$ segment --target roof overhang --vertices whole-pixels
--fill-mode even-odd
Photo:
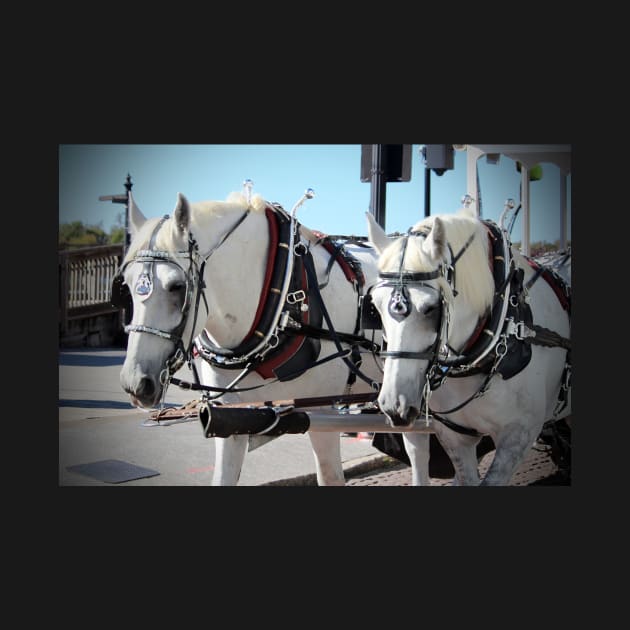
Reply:
[[[521,162],[526,168],[530,169],[537,164],[543,162],[553,163],[559,167],[565,175],[571,172],[571,144],[484,144],[482,145],[466,145],[475,149],[482,154],[500,154],[505,155],[513,160]]]

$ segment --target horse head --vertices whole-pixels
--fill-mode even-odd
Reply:
[[[372,288],[372,302],[380,313],[388,350],[381,353],[385,360],[383,382],[377,401],[393,426],[411,425],[420,414],[423,403],[423,392],[429,370],[438,364],[438,354],[446,348],[457,347],[466,340],[473,322],[477,321],[477,311],[485,311],[492,296],[492,279],[487,262],[487,241],[480,236],[483,232],[480,222],[467,214],[435,216],[419,222],[402,237],[391,240],[368,213],[368,228],[370,239],[379,253],[379,282]],[[482,289],[473,287],[471,275],[480,260],[485,269],[480,271]],[[455,264],[471,243],[475,241],[475,254],[460,264]],[[457,266],[457,285],[459,292],[455,289],[455,266]]]
[[[146,219],[130,195],[130,224],[132,241],[120,271],[119,280],[129,292],[133,305],[132,323],[126,329],[129,334],[127,352],[120,376],[121,387],[130,394],[132,403],[136,406],[147,408],[155,407],[161,398],[169,376],[182,365],[186,349],[183,340],[189,336],[192,323],[190,313],[196,297],[200,271],[196,248],[189,231],[191,210],[187,200],[180,192],[172,218]]]

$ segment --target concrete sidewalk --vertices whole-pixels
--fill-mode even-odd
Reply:
[[[215,459],[214,438],[204,438],[199,420],[165,426],[143,426],[149,414],[131,406],[128,395],[120,388],[119,373],[124,360],[125,350],[82,348],[59,351],[59,486],[115,485],[130,486],[180,486],[211,485]],[[315,464],[308,434],[286,434],[246,454],[238,486],[274,485],[311,485],[315,474]],[[370,440],[342,437],[341,452],[344,469],[350,475],[363,473],[380,467],[391,460],[372,446]],[[119,483],[110,483],[67,469],[73,466],[105,461],[112,460],[149,469],[160,474]],[[165,404],[179,406],[194,400],[194,393],[171,386],[167,393]],[[193,378],[185,366],[176,375],[186,381]]]

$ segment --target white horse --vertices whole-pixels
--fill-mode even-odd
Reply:
[[[427,413],[433,414],[436,434],[452,460],[459,484],[480,484],[475,447],[481,435],[490,435],[496,446],[494,459],[481,485],[506,485],[535,441],[546,421],[568,417],[571,411],[570,388],[570,299],[563,305],[549,282],[534,272],[527,259],[510,245],[505,231],[490,223],[481,221],[467,209],[454,214],[430,217],[416,224],[408,234],[392,242],[368,214],[370,240],[380,252],[379,265],[380,282],[371,290],[372,301],[381,315],[387,345],[383,381],[377,403],[395,427],[423,421]]]
[[[248,196],[233,192],[226,201],[189,202],[180,193],[172,218],[146,219],[130,195],[130,222],[132,242],[121,267],[119,288],[128,287],[133,301],[133,317],[130,325],[126,358],[119,379],[136,407],[154,408],[160,404],[171,377],[190,356],[193,347],[204,359],[190,365],[201,364],[200,382],[206,386],[231,390],[222,396],[221,402],[247,402],[345,394],[349,373],[348,340],[341,340],[345,356],[314,367],[308,365],[339,352],[339,345],[325,338],[288,347],[284,355],[260,366],[259,357],[270,358],[292,326],[310,316],[309,325],[317,324],[317,302],[302,283],[307,274],[304,267],[300,278],[284,269],[298,269],[298,258],[310,252],[324,303],[334,328],[341,335],[363,335],[358,323],[358,289],[339,264],[331,262],[331,253],[313,233],[276,205],[267,203],[260,195]],[[339,433],[309,432],[319,485],[344,485]],[[213,485],[237,485],[250,438],[246,434],[215,439],[216,453]],[[429,435],[413,434],[404,439],[412,464],[414,482],[428,484]],[[377,360],[366,351],[360,368],[361,374],[352,387],[352,394],[373,391],[374,383],[380,383],[382,372]],[[377,280],[376,254],[373,248],[346,247],[360,261],[366,288]],[[293,355],[297,360],[283,369],[293,375],[305,366],[309,369],[292,380],[280,381],[274,376]],[[259,371],[248,371],[247,364],[252,362]],[[283,255],[287,258],[282,267],[278,262]],[[242,391],[265,384],[265,388]],[[296,357],[305,352],[302,362]],[[380,344],[380,332],[374,341]]]

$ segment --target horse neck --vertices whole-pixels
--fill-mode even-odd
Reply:
[[[474,290],[471,288],[459,287],[460,291],[455,297],[451,311],[451,318],[448,343],[454,349],[461,351],[470,339],[478,325],[481,315],[479,311],[483,304],[491,305],[494,288],[490,270],[481,269],[472,279],[476,286]],[[455,265],[467,265],[476,261],[487,266],[487,257],[480,238],[487,238],[484,231],[472,241],[472,245],[468,251],[474,254],[471,262],[464,258]],[[464,284],[471,281],[470,276],[473,270],[469,267],[461,270],[459,277]],[[455,279],[456,289],[458,283],[457,275]],[[465,297],[468,291],[469,296]],[[468,252],[464,252],[465,257]]]
[[[478,323],[479,319],[478,313],[465,301],[459,295],[455,299],[454,306],[451,312],[451,319],[449,327],[449,331],[448,342],[449,346],[459,351],[463,349],[465,345],[471,337]]]
[[[235,348],[245,337],[249,331],[255,316],[263,286],[269,239],[266,216],[261,213],[251,212],[226,241],[218,247],[207,261],[204,276],[209,313],[207,318],[196,334],[204,327],[214,342],[222,348]],[[226,217],[218,218],[212,228],[212,233],[217,235],[217,241],[225,235],[239,218],[239,213],[230,213]]]

